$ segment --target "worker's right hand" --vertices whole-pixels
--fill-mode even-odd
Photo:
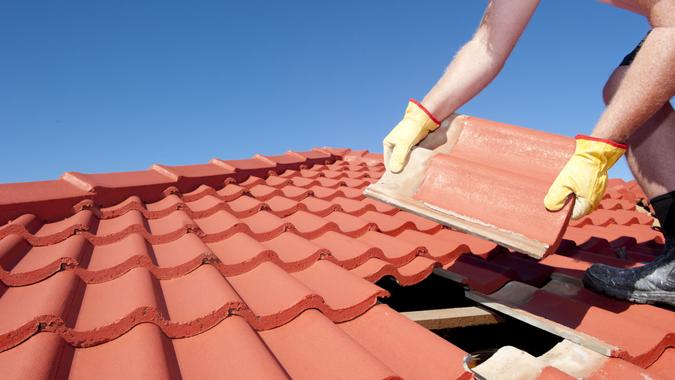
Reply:
[[[385,162],[385,167],[396,174],[402,170],[406,162],[407,157],[412,147],[417,144],[429,134],[440,126],[440,122],[427,110],[417,101],[410,99],[403,118],[383,140],[384,151],[393,150],[389,162]]]

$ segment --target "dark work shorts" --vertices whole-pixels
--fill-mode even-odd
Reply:
[[[645,39],[649,34],[650,30],[647,34],[639,43],[629,54],[625,56],[619,65],[620,66],[629,66],[633,61],[635,57],[639,51]]]

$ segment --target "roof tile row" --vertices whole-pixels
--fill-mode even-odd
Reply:
[[[253,328],[261,330],[279,327],[309,308],[317,309],[334,321],[344,321],[359,315],[375,304],[377,297],[386,296],[387,292],[337,265],[325,260],[320,260],[302,271],[289,273],[271,262],[264,262],[247,272],[232,276],[223,276],[214,266],[204,265],[181,277],[167,280],[157,280],[146,268],[136,268],[113,280],[94,284],[85,284],[70,272],[60,272],[34,285],[7,288],[0,299],[0,309],[14,311],[0,316],[0,350],[5,350],[42,331],[56,332],[73,346],[84,347],[115,339],[137,324],[147,322],[157,324],[168,337],[178,338],[198,334],[233,315],[243,316]]]
[[[465,353],[375,301],[387,293],[371,283],[389,274],[405,285],[417,283],[441,265],[470,287],[489,295],[511,281],[520,281],[542,289],[534,300],[544,305],[551,299],[545,285],[557,274],[578,275],[592,262],[618,262],[629,267],[657,256],[664,240],[643,214],[630,215],[641,196],[633,183],[612,180],[601,211],[620,214],[588,218],[590,223],[568,228],[559,251],[539,263],[486,241],[447,228],[362,196],[363,188],[380,177],[384,169],[380,156],[361,151],[328,148],[300,154],[308,160],[292,155],[178,167],[155,166],[152,171],[170,179],[145,179],[137,174],[121,177],[117,174],[73,176],[95,190],[84,197],[62,180],[32,197],[12,193],[35,185],[1,185],[0,194],[12,191],[0,213],[9,223],[0,228],[0,335],[0,368],[12,377],[53,374],[75,377],[108,376],[191,377],[227,374],[232,377],[325,377],[338,374],[351,377],[454,378],[470,377],[461,365]],[[587,334],[610,339],[589,320],[599,318],[619,327],[653,323],[649,315],[660,316],[647,339],[630,330],[617,342],[633,361],[667,374],[673,367],[654,356],[668,357],[673,349],[671,312],[643,305],[626,315],[626,304],[582,292],[558,300],[582,306],[558,310],[550,319],[584,330]],[[549,306],[527,305],[532,312],[550,313]],[[63,204],[47,200],[66,199]]]
[[[75,348],[69,345],[57,334],[46,332],[37,335],[14,349],[0,354],[0,367],[7,378],[173,378],[179,375],[183,378],[287,379],[347,377],[355,379],[434,378],[467,379],[472,376],[462,368],[462,363],[465,353],[384,305],[376,305],[356,319],[336,324],[319,311],[310,309],[303,312],[296,318],[280,327],[264,331],[255,331],[244,318],[237,316],[230,317],[201,334],[182,339],[170,339],[156,325],[145,323],[137,325],[114,341],[88,348]]]

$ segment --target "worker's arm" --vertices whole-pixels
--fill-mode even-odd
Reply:
[[[385,162],[388,169],[396,173],[403,169],[410,149],[440,125],[441,121],[450,115],[475,96],[493,80],[500,71],[539,3],[539,0],[490,0],[482,20],[473,38],[462,47],[450,64],[441,78],[420,103],[413,100],[408,104],[404,118],[383,140],[385,157],[390,156]]]
[[[655,27],[645,39],[640,50],[627,71],[625,76],[613,97],[603,113],[592,133],[593,136],[618,142],[625,142],[630,135],[642,125],[675,94],[675,26],[671,27]]]
[[[577,136],[575,153],[552,184],[544,200],[547,210],[556,211],[563,207],[569,195],[575,193],[576,201],[572,217],[576,219],[593,211],[598,205],[605,191],[608,171],[624,153],[627,148],[625,143],[630,135],[640,127],[675,94],[675,12],[653,11],[649,13],[653,29],[646,38],[615,94],[604,111],[590,136]]]
[[[443,76],[423,99],[421,104],[441,121],[451,114],[483,90],[497,75],[501,70],[539,3],[539,0],[491,0],[488,5],[482,20],[473,38],[461,48],[446,70]]]

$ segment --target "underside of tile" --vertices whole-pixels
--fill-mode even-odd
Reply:
[[[572,199],[559,212],[548,212],[543,205],[543,199],[550,184],[574,151],[574,141],[570,138],[467,116],[452,116],[413,149],[405,169],[400,173],[386,172],[378,182],[367,187],[364,194],[464,232],[471,233],[532,257],[541,258],[555,251],[559,244],[570,217],[573,204]],[[385,150],[385,161],[389,154]]]

